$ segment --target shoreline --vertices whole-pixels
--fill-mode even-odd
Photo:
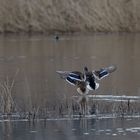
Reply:
[[[0,31],[0,36],[56,36],[54,35],[63,36],[77,36],[79,35],[84,36],[88,35],[86,36],[101,35],[111,35],[111,34],[115,35],[119,35],[132,34],[140,34],[140,31],[131,32],[127,31],[129,32],[123,31],[112,32],[110,31],[106,32],[102,31],[103,32],[3,32],[1,33]]]

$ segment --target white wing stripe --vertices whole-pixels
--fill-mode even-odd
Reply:
[[[67,76],[73,80],[82,81],[82,80],[71,76]]]

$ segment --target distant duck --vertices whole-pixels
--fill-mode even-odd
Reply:
[[[84,67],[83,73],[78,71],[57,71],[57,72],[60,76],[61,78],[65,80],[72,85],[77,86],[77,89],[78,93],[82,95],[85,94],[85,95],[89,93],[89,90],[97,90],[99,87],[99,83],[95,82],[98,80],[100,80],[107,76],[111,73],[115,71],[116,70],[116,66],[112,65],[111,66],[104,68],[100,68],[102,69],[95,71],[97,70],[93,71],[88,71],[88,68],[86,67]]]
[[[59,40],[59,36],[57,35],[56,34],[54,38],[57,40]]]

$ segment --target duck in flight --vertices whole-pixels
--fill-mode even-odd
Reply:
[[[57,72],[60,76],[61,78],[65,80],[72,85],[77,86],[77,90],[79,94],[83,95],[84,94],[88,94],[90,90],[97,90],[99,87],[99,82],[98,84],[97,80],[100,80],[107,76],[111,73],[115,71],[116,70],[116,66],[115,65],[111,65],[111,66],[104,68],[98,69],[100,70],[89,71],[87,67],[84,67],[84,68],[83,72],[75,71],[57,71]]]

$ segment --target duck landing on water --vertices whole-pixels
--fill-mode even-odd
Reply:
[[[66,81],[70,84],[74,86],[77,86],[77,91],[80,95],[84,94],[88,94],[90,90],[97,90],[99,87],[99,82],[98,84],[97,79],[98,81],[108,76],[117,69],[115,65],[112,65],[108,67],[102,68],[98,70],[89,71],[87,67],[84,67],[84,68],[83,72],[75,71],[56,71],[60,76],[60,77]]]
[[[98,81],[108,76],[117,69],[115,65],[111,65],[111,66],[103,68],[102,68],[98,70],[89,71],[87,67],[84,67],[84,68],[83,72],[75,71],[57,71],[57,72],[60,76],[60,77],[66,81],[70,84],[74,86],[77,86],[77,91],[80,95],[78,102],[80,105],[80,109],[83,115],[84,114],[85,116],[85,111],[88,110],[88,96],[87,96],[90,90],[97,90],[99,87],[99,82],[98,84],[97,79]]]

